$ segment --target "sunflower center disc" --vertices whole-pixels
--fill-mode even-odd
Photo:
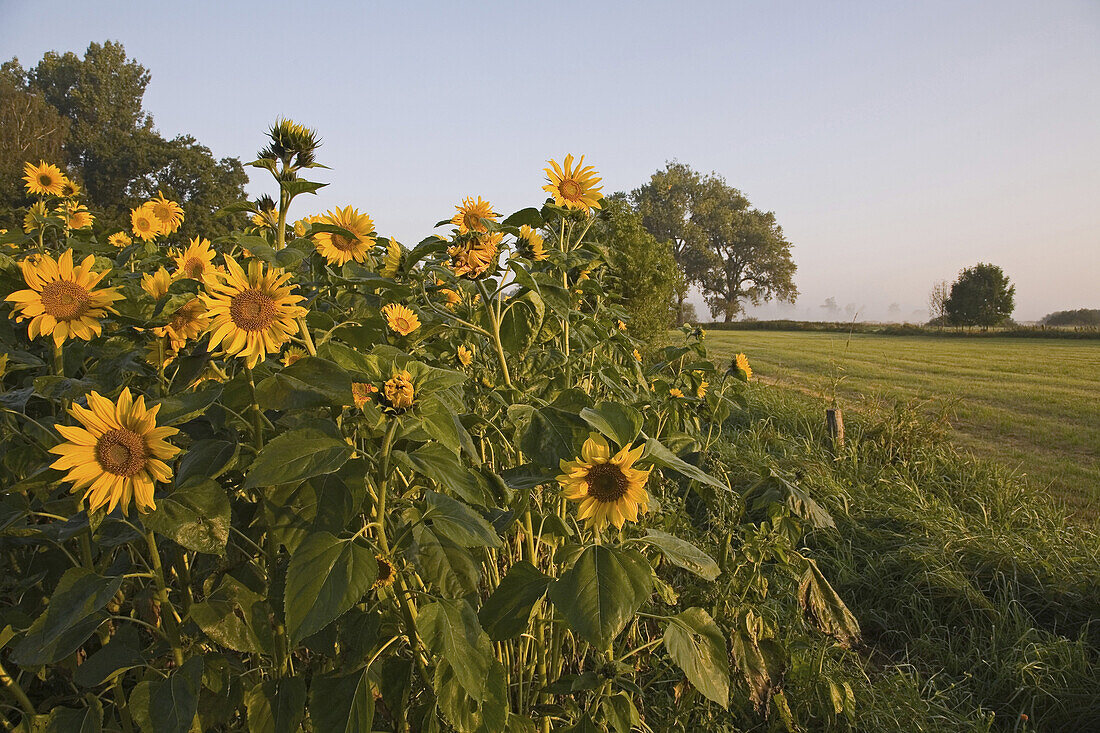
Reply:
[[[580,197],[581,189],[578,183],[572,180],[566,178],[560,185],[560,191],[563,197],[570,200],[575,200]]]
[[[339,234],[332,234],[332,244],[338,251],[345,252],[353,251],[359,240],[354,238],[349,238]]]
[[[104,470],[112,474],[129,477],[139,473],[146,465],[146,447],[143,438],[129,429],[114,429],[107,432],[99,438],[95,447],[95,453],[97,461]]]
[[[617,465],[610,463],[595,464],[589,471],[587,476],[588,494],[603,503],[609,503],[617,501],[626,495],[629,483],[626,477]]]
[[[67,321],[79,318],[89,309],[90,299],[86,289],[70,281],[61,280],[46,284],[41,291],[41,298],[44,312],[60,321]]]
[[[42,174],[39,178],[39,182],[41,186],[45,187],[49,187],[53,184],[53,180],[50,176],[46,174]]]
[[[272,297],[255,289],[247,289],[232,298],[230,308],[230,315],[232,320],[237,327],[246,331],[259,331],[268,327],[275,320],[276,306]]]
[[[201,277],[205,270],[205,261],[196,257],[192,257],[187,259],[184,265],[184,271],[187,277],[194,279]]]
[[[466,213],[463,218],[463,222],[466,228],[471,229],[481,228],[481,220],[479,216],[471,213]]]

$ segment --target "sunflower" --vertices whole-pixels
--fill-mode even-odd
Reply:
[[[709,384],[706,380],[702,380],[696,390],[696,395],[698,399],[703,399],[707,393]]]
[[[12,315],[18,321],[31,319],[28,330],[30,338],[52,334],[55,344],[59,346],[68,338],[75,337],[86,341],[101,333],[100,319],[108,312],[116,312],[111,303],[124,297],[114,288],[94,289],[108,271],[97,273],[91,269],[95,261],[94,255],[88,255],[79,266],[73,266],[73,252],[70,248],[55,261],[47,254],[29,257],[20,263],[24,279],[29,288],[12,293],[5,300],[16,303]]]
[[[291,346],[284,351],[281,360],[284,367],[289,367],[306,356],[306,351],[298,347]]]
[[[340,266],[351,260],[362,263],[375,242],[374,232],[375,226],[370,216],[360,213],[349,205],[342,209],[331,210],[320,218],[319,223],[340,227],[350,232],[352,236],[328,232],[318,232],[312,236],[317,250],[331,264]]]
[[[733,365],[734,369],[739,373],[746,382],[751,380],[753,373],[746,355],[742,353],[738,353],[734,358]]]
[[[81,187],[74,181],[68,178],[65,178],[62,183],[61,191],[60,195],[66,198],[75,198],[79,196],[81,192]]]
[[[375,590],[387,587],[393,584],[395,580],[395,569],[391,561],[379,553],[375,555],[377,563],[378,571],[376,579],[370,589]]]
[[[166,325],[154,328],[153,332],[158,336],[168,338],[171,349],[177,351],[183,347],[188,340],[196,339],[209,327],[210,318],[202,301],[197,297],[189,300],[174,312]]]
[[[378,393],[378,388],[374,385],[370,383],[365,383],[353,382],[351,386],[352,396],[354,404],[358,409],[363,409],[370,400],[372,395]]]
[[[595,169],[591,166],[583,167],[584,155],[573,167],[573,157],[570,153],[565,159],[563,167],[553,160],[548,161],[551,167],[545,169],[549,183],[542,188],[551,194],[557,206],[586,211],[593,208],[600,208],[600,203],[602,186],[597,185],[602,179],[596,175]]]
[[[146,203],[136,208],[131,211],[131,225],[134,235],[144,241],[151,241],[163,233],[159,221],[153,212],[150,204]]]
[[[57,166],[42,161],[36,166],[29,162],[25,163],[24,170],[24,179],[27,192],[32,195],[43,196],[48,195],[61,196],[66,178]]]
[[[457,213],[453,216],[451,223],[458,227],[460,234],[475,233],[483,233],[489,231],[483,220],[494,221],[500,215],[493,213],[490,202],[482,200],[479,195],[476,200],[472,197],[465,198],[461,205],[456,205]]]
[[[519,231],[518,242],[521,253],[525,256],[534,261],[541,261],[547,259],[548,255],[545,249],[543,237],[534,229],[527,225],[522,225]]]
[[[671,388],[669,391],[670,396],[677,398],[681,398],[685,396],[682,390],[678,388]]]
[[[385,318],[390,329],[403,336],[406,336],[419,328],[421,324],[415,313],[410,309],[403,305],[391,303],[383,307],[381,311]]]
[[[633,351],[633,356],[636,361],[641,362],[642,360],[642,356],[640,352],[636,347]]]
[[[212,320],[209,330],[211,350],[221,344],[227,353],[247,359],[247,367],[252,368],[269,353],[277,353],[298,327],[295,319],[305,316],[306,309],[298,305],[303,296],[292,293],[294,286],[286,284],[291,275],[278,268],[266,268],[262,262],[252,260],[246,273],[233,258],[225,256],[228,273],[221,277],[209,272],[203,280],[207,293],[201,296]]]
[[[412,407],[415,397],[411,374],[407,371],[403,370],[394,374],[391,379],[386,381],[383,388],[383,395],[390,408],[396,411],[402,411]]]
[[[73,230],[78,230],[90,227],[94,221],[94,216],[90,213],[86,207],[75,202],[65,202],[63,206],[58,209],[57,213],[64,221],[67,228]]]
[[[151,274],[146,273],[142,275],[141,288],[155,300],[159,300],[166,295],[172,280],[170,273],[162,265],[155,273]]]
[[[457,349],[457,358],[462,366],[470,366],[473,360],[473,350],[463,345],[460,345]]]
[[[485,274],[488,270],[496,265],[499,245],[503,237],[502,232],[492,232],[473,237],[456,243],[448,248],[448,254],[451,258],[450,266],[456,276],[466,276],[474,280]]]
[[[159,225],[161,233],[168,234],[176,232],[184,220],[184,211],[179,204],[164,197],[163,193],[158,190],[158,196],[147,203]]]
[[[390,237],[382,268],[378,273],[383,277],[391,279],[397,275],[400,267],[403,251],[401,245],[394,239]]]
[[[44,201],[39,201],[29,206],[24,218],[23,228],[25,233],[29,233],[38,229],[45,221],[47,217],[47,211]]]
[[[621,319],[617,319],[617,327],[619,331],[623,332],[627,331],[627,327],[625,323]]]
[[[130,236],[124,232],[120,231],[108,236],[108,243],[120,249],[124,248],[132,244],[132,240]]]
[[[207,239],[197,237],[192,239],[186,249],[174,252],[173,257],[177,268],[176,277],[203,281],[206,276],[214,274],[216,269],[213,263],[216,254],[211,247],[211,243]]]
[[[644,487],[652,469],[644,470],[633,468],[634,463],[639,459],[644,449],[644,444],[634,448],[624,447],[613,457],[606,439],[592,432],[582,447],[581,455],[572,461],[561,460],[560,466],[563,473],[557,477],[566,499],[579,502],[578,519],[586,519],[589,527],[602,528],[610,522],[619,530],[627,520],[637,523],[639,514],[647,512],[649,497]]]
[[[67,441],[51,448],[50,452],[60,456],[50,468],[69,471],[63,480],[73,483],[72,492],[84,491],[90,513],[105,505],[110,513],[120,504],[126,515],[132,498],[142,513],[156,508],[153,496],[155,482],[168,483],[172,477],[172,470],[165,461],[178,454],[179,449],[165,440],[180,431],[174,427],[156,427],[156,418],[160,405],[146,409],[143,395],[133,399],[129,389],[124,388],[116,404],[93,390],[87,397],[89,408],[74,405],[68,412],[81,423],[82,427],[59,425],[55,427]]]

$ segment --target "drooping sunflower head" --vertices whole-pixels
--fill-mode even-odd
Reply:
[[[152,241],[158,236],[164,233],[161,227],[159,219],[154,215],[151,204],[147,202],[136,208],[131,211],[131,224],[132,230],[135,236],[143,241]]]
[[[73,201],[66,201],[58,210],[58,214],[64,221],[67,228],[73,230],[79,230],[91,227],[94,221],[94,217],[85,206],[79,204]]]
[[[146,273],[142,275],[141,286],[154,300],[159,300],[165,296],[173,279],[167,269],[162,266],[153,274]]]
[[[217,270],[213,263],[216,252],[212,249],[210,241],[204,238],[197,237],[192,239],[188,245],[182,252],[176,251],[173,258],[177,268],[176,277],[204,281],[207,276],[212,274]]]
[[[114,288],[96,289],[96,286],[109,271],[93,272],[94,255],[88,255],[78,267],[73,265],[73,252],[70,248],[56,260],[46,254],[29,257],[19,264],[28,288],[11,294],[5,299],[16,304],[11,316],[18,321],[30,319],[28,330],[30,338],[52,335],[55,343],[60,345],[70,338],[79,338],[86,341],[102,332],[100,320],[107,312],[117,312],[111,305],[124,297]]]
[[[317,250],[330,264],[341,266],[350,261],[363,262],[375,242],[375,226],[370,216],[361,213],[350,205],[340,209],[331,210],[320,218],[318,223],[332,225],[346,230],[349,234],[326,232],[318,232],[312,236]]]
[[[201,299],[196,297],[189,300],[172,314],[167,324],[153,329],[154,333],[159,336],[168,338],[170,346],[173,350],[177,351],[185,346],[187,341],[196,339],[210,326],[210,317]]]
[[[597,185],[602,181],[592,166],[584,166],[584,156],[573,166],[573,156],[569,153],[561,166],[554,160],[548,161],[551,167],[545,169],[549,183],[542,188],[551,195],[558,206],[578,210],[600,209],[600,203],[602,186]]]
[[[201,296],[211,318],[210,331],[210,349],[216,348],[220,344],[228,354],[245,358],[250,369],[270,353],[278,353],[282,347],[298,329],[297,319],[305,316],[307,310],[297,304],[304,298],[293,292],[294,286],[287,283],[292,276],[278,268],[269,268],[255,258],[250,262],[246,273],[232,257],[225,256],[227,271],[223,277],[210,272],[204,279],[206,294]]]
[[[373,590],[388,587],[394,583],[396,575],[395,569],[391,561],[387,558],[380,554],[375,554],[378,570],[378,574],[376,579],[372,585]]]
[[[353,382],[351,387],[353,402],[358,409],[363,409],[373,396],[379,392],[378,388],[372,383],[367,383]]]
[[[411,408],[415,400],[415,392],[411,374],[404,369],[393,374],[391,378],[385,382],[382,393],[386,403],[393,411],[403,411]]]
[[[462,238],[448,248],[448,254],[451,259],[449,265],[456,276],[474,279],[480,278],[497,265],[499,246],[504,234],[500,232],[490,232],[475,236]]]
[[[464,345],[460,345],[457,349],[457,359],[462,366],[471,366],[473,359],[473,350]]]
[[[403,252],[403,248],[396,240],[391,237],[388,241],[388,243],[382,267],[378,273],[383,277],[393,279],[399,271],[402,259]]]
[[[48,214],[44,201],[37,201],[29,207],[25,215],[23,224],[24,232],[29,233],[38,229],[44,225]]]
[[[534,261],[541,261],[547,259],[548,255],[545,249],[543,237],[534,229],[527,225],[521,225],[519,232],[518,242],[520,253],[524,256]]]
[[[613,456],[607,441],[601,436],[593,432],[582,446],[581,455],[571,461],[561,460],[562,473],[557,478],[566,499],[578,502],[578,519],[585,519],[589,527],[600,529],[612,523],[619,530],[626,521],[637,522],[640,515],[648,510],[649,496],[644,487],[652,469],[645,470],[634,468],[644,449],[644,444],[632,449],[626,445]]]
[[[37,166],[29,162],[25,163],[24,170],[24,179],[27,192],[32,195],[41,196],[51,195],[56,196],[63,195],[64,185],[66,178],[60,169],[54,165],[41,161]]]
[[[744,353],[737,353],[733,360],[732,369],[739,378],[746,382],[751,380],[753,373],[747,357]]]
[[[117,248],[122,249],[131,245],[132,244],[132,240],[130,236],[122,231],[109,235],[108,239],[108,243]]]
[[[292,346],[284,350],[281,362],[284,367],[289,367],[306,356],[306,351],[298,347]]]
[[[696,396],[698,399],[702,399],[706,396],[709,386],[709,382],[705,380],[702,380],[696,389]]]
[[[168,234],[176,232],[184,221],[184,212],[182,207],[177,203],[166,198],[159,190],[157,197],[148,202],[151,212],[158,222],[161,233]]]
[[[420,327],[420,322],[417,316],[412,310],[405,306],[400,304],[388,304],[381,309],[389,328],[402,336],[406,336]]]
[[[126,514],[132,500],[142,513],[156,508],[153,496],[155,482],[167,483],[171,480],[172,470],[166,462],[180,451],[165,440],[179,432],[175,427],[156,427],[157,406],[146,409],[143,395],[134,399],[127,387],[114,402],[94,391],[87,396],[88,408],[75,405],[68,411],[82,426],[56,425],[57,429],[67,441],[51,448],[50,452],[60,456],[50,467],[68,472],[63,480],[72,483],[73,492],[83,492],[90,513],[106,505],[108,513],[120,505]]]
[[[460,234],[466,234],[471,232],[482,233],[489,231],[485,221],[495,221],[499,215],[493,212],[490,202],[483,200],[478,196],[476,200],[472,197],[465,198],[461,205],[456,205],[456,212],[451,221],[458,229]]]

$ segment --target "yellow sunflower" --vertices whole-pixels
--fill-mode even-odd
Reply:
[[[29,233],[38,229],[44,222],[47,216],[46,204],[42,201],[38,201],[30,206],[25,214],[23,227],[25,233]]]
[[[580,210],[600,208],[600,203],[602,186],[598,186],[601,180],[592,166],[583,166],[584,156],[573,167],[573,157],[570,153],[565,159],[563,167],[553,160],[548,161],[551,167],[545,169],[549,183],[542,188],[551,195],[558,206]]]
[[[130,236],[124,232],[120,231],[108,236],[108,243],[117,248],[121,249],[131,245],[132,244],[132,240]]]
[[[292,276],[278,268],[266,268],[262,262],[252,260],[246,273],[234,259],[227,256],[225,260],[228,271],[223,277],[210,273],[203,279],[207,294],[201,296],[212,320],[209,330],[211,350],[221,344],[227,353],[247,359],[247,367],[252,368],[269,353],[277,353],[299,327],[295,319],[306,316],[306,309],[298,305],[303,296],[292,293],[294,286],[286,284]]]
[[[500,215],[493,213],[490,202],[482,200],[479,195],[476,200],[472,197],[465,198],[461,205],[456,205],[457,212],[450,221],[459,229],[459,234],[466,234],[471,232],[480,233],[488,232],[488,228],[482,220],[493,221]]]
[[[620,319],[618,319],[617,322],[617,327],[619,331],[624,332],[628,329],[625,323]]]
[[[640,352],[636,347],[633,351],[633,356],[636,361],[641,362],[642,360],[642,356]]]
[[[158,190],[158,196],[147,203],[158,223],[161,233],[168,234],[176,232],[184,221],[184,211],[179,204],[164,197],[163,193]]]
[[[383,388],[383,395],[389,406],[396,411],[402,411],[411,407],[414,403],[415,393],[411,375],[408,371],[403,370],[394,374],[391,379],[386,381]]]
[[[81,187],[74,181],[66,177],[62,184],[61,196],[68,198],[77,198],[81,193]]]
[[[518,242],[522,254],[534,261],[541,261],[547,259],[548,255],[545,249],[543,237],[534,229],[527,225],[521,225],[519,232]]]
[[[390,237],[382,268],[378,273],[383,277],[393,279],[397,274],[400,267],[403,251],[401,245],[394,239]]]
[[[132,499],[142,513],[156,508],[153,496],[155,482],[168,483],[172,477],[172,470],[166,462],[178,454],[179,448],[168,443],[166,439],[180,431],[174,427],[156,427],[156,418],[160,405],[146,409],[143,395],[133,399],[127,387],[121,393],[116,404],[93,390],[87,397],[89,408],[74,405],[69,412],[83,427],[59,425],[55,427],[67,441],[51,448],[50,452],[60,456],[50,467],[69,472],[62,480],[73,483],[72,492],[84,491],[90,513],[106,505],[108,513],[120,505],[126,515]]]
[[[172,314],[167,324],[153,329],[155,335],[168,338],[171,350],[177,351],[186,345],[187,341],[196,339],[210,326],[210,317],[203,302],[197,297],[189,300]]]
[[[94,217],[85,206],[69,201],[58,209],[57,213],[64,221],[67,228],[73,230],[79,230],[91,227],[94,221]]]
[[[380,554],[375,554],[378,570],[377,578],[371,586],[372,590],[388,587],[394,583],[396,573],[392,562]]]
[[[343,228],[352,234],[350,238],[346,235],[327,232],[318,232],[312,236],[317,250],[330,264],[341,266],[351,260],[362,263],[375,242],[374,232],[375,226],[370,216],[360,213],[349,205],[342,209],[331,210],[320,218],[318,223],[331,225]]]
[[[634,448],[624,447],[612,457],[607,440],[593,432],[582,447],[581,455],[572,461],[561,460],[560,466],[563,473],[557,477],[566,499],[579,502],[577,518],[587,520],[588,526],[600,529],[610,523],[620,530],[626,520],[637,522],[640,514],[648,510],[649,497],[644,487],[652,469],[643,470],[632,467],[644,451],[644,444]]]
[[[670,396],[677,398],[681,398],[685,396],[681,389],[677,388],[671,388],[669,391]]]
[[[734,368],[743,375],[743,378],[746,382],[751,380],[753,373],[746,355],[742,353],[738,353],[734,358]]]
[[[162,266],[153,274],[146,273],[142,275],[141,288],[155,300],[159,300],[165,296],[173,279],[167,269]]]
[[[697,388],[696,391],[696,395],[698,399],[703,399],[707,393],[709,385],[709,382],[703,380]]]
[[[32,195],[43,196],[48,195],[61,196],[66,178],[57,166],[42,161],[36,166],[29,162],[25,163],[24,170],[24,179],[27,192]]]
[[[354,382],[352,385],[352,395],[354,404],[358,409],[362,409],[370,401],[371,396],[379,391],[377,387],[370,383],[364,383]]]
[[[460,345],[457,350],[457,358],[462,366],[470,366],[473,360],[473,350],[463,345]]]
[[[450,266],[456,276],[465,276],[475,280],[497,265],[498,249],[503,236],[501,232],[491,232],[457,242],[448,248],[448,254],[451,258]]]
[[[214,274],[217,269],[213,263],[216,253],[211,247],[210,241],[204,238],[197,237],[192,239],[186,249],[182,251],[174,251],[173,256],[177,268],[176,277],[203,281],[206,276]]]
[[[418,318],[414,312],[406,306],[399,304],[389,304],[380,309],[385,318],[390,329],[403,336],[406,336],[419,328],[421,324]]]
[[[288,367],[295,363],[306,356],[305,350],[298,347],[290,346],[284,352],[281,361],[284,367]]]
[[[100,319],[108,312],[116,312],[111,303],[124,297],[114,288],[94,289],[109,270],[97,273],[91,269],[95,261],[94,255],[88,255],[78,267],[73,265],[73,252],[70,248],[56,260],[45,254],[29,257],[20,263],[24,279],[29,288],[12,293],[5,299],[16,304],[11,316],[18,321],[31,319],[28,330],[29,338],[52,334],[55,344],[59,346],[69,338],[78,338],[87,341],[101,333]]]
[[[136,208],[131,211],[131,225],[134,235],[143,241],[151,241],[163,233],[159,221],[153,212],[150,204],[146,203]]]

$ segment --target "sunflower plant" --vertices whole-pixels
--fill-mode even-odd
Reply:
[[[685,328],[679,343],[645,359],[625,325],[630,318],[600,283],[608,252],[587,235],[602,204],[599,173],[571,155],[546,167],[546,202],[504,217],[480,196],[466,198],[412,249],[377,234],[371,216],[350,205],[292,220],[291,204],[323,185],[300,177],[318,164],[316,133],[285,119],[274,125],[255,165],[272,173],[276,195],[224,211],[242,226],[227,238],[178,241],[186,208],[161,195],[134,208],[128,233],[67,225],[48,215],[63,192],[64,174],[45,163],[27,166],[26,187],[47,206],[29,214],[27,231],[2,234],[13,255],[0,254],[0,281],[9,315],[1,325],[0,458],[6,482],[0,501],[0,550],[6,565],[0,592],[0,681],[9,700],[0,715],[19,730],[486,731],[618,731],[665,727],[646,719],[647,690],[680,682],[720,709],[755,696],[778,630],[764,621],[675,591],[689,574],[705,585],[724,575],[749,588],[759,579],[734,561],[758,534],[730,537],[719,559],[667,530],[686,499],[737,501],[738,489],[708,470],[707,452],[742,403],[752,372],[743,353],[725,370],[709,360],[702,331]],[[822,630],[852,644],[859,628],[810,560],[784,559],[807,577],[806,606]],[[789,511],[775,508],[767,525],[790,537]]]

